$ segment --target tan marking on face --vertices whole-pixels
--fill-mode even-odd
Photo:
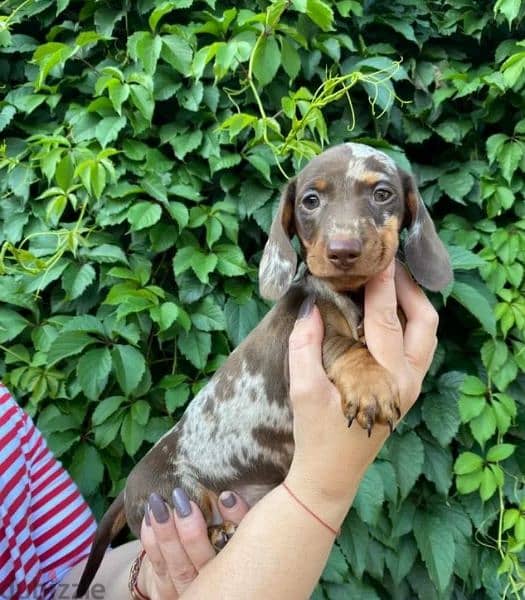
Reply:
[[[329,183],[326,179],[320,178],[313,183],[313,187],[316,191],[321,192],[325,192],[329,185]]]
[[[360,174],[359,179],[360,181],[369,185],[369,186],[373,186],[379,182],[383,177],[384,179],[384,174],[379,173],[375,171],[365,171],[364,173]]]

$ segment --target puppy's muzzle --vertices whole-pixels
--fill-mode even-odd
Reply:
[[[346,270],[350,269],[360,256],[361,256],[363,247],[361,240],[357,238],[342,239],[340,238],[329,239],[327,246],[327,256],[330,262],[339,269]]]

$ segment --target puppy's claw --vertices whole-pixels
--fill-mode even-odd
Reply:
[[[395,407],[398,419],[402,418],[401,417],[401,411],[399,407],[399,406],[396,405]]]
[[[391,434],[393,431],[394,425],[393,427],[393,422],[390,418],[388,421],[388,423],[390,431]]]
[[[354,420],[354,417],[350,417],[348,421],[348,428],[350,428]]]
[[[371,435],[373,423],[373,420],[370,416],[368,419],[367,429],[368,433],[368,436],[370,439]]]

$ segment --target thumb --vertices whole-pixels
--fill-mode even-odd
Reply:
[[[322,363],[322,343],[324,332],[323,322],[318,309],[315,305],[315,298],[310,295],[304,301],[299,311],[297,320],[289,339],[290,392],[292,396],[305,392],[311,393],[312,380],[321,376],[323,380],[327,379]]]

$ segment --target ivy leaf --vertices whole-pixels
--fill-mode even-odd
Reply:
[[[327,3],[322,0],[306,0],[306,13],[310,19],[320,27],[324,31],[331,31],[334,17],[332,9]]]
[[[157,204],[151,202],[143,201],[135,204],[130,208],[127,214],[127,218],[132,227],[132,231],[138,231],[142,229],[150,227],[160,220],[162,213],[161,207]]]
[[[58,335],[52,343],[47,355],[48,364],[51,365],[65,358],[76,355],[89,345],[96,342],[96,339],[82,332],[70,331],[66,331]]]
[[[469,173],[458,171],[451,173],[447,173],[440,176],[438,180],[439,187],[451,198],[457,202],[465,204],[464,198],[471,190],[474,185],[474,177]]]
[[[81,296],[89,285],[95,280],[96,274],[95,270],[91,264],[85,264],[79,267],[75,264],[71,264],[65,271],[62,278],[63,288],[67,295],[68,299],[73,300]]]
[[[447,588],[453,572],[455,549],[455,542],[452,533],[445,523],[432,515],[421,511],[417,511],[414,525],[414,533],[418,548],[430,574],[431,579],[442,594]]]
[[[367,551],[369,540],[368,528],[361,519],[357,517],[355,511],[351,511],[347,517],[341,529],[341,533],[338,539],[338,543],[348,563],[352,566],[352,570],[357,577],[361,578],[365,569]]]
[[[231,298],[226,301],[224,310],[226,322],[226,328],[231,340],[236,346],[240,344],[245,337],[257,326],[260,317],[257,302],[253,299],[249,299],[246,303],[240,304]]]
[[[144,374],[146,366],[144,357],[139,350],[131,346],[127,345],[116,344],[113,348],[112,352],[113,370],[120,387],[126,396],[129,396],[138,386]]]
[[[144,427],[139,423],[133,419],[131,409],[124,417],[121,427],[121,438],[127,453],[131,456],[134,456],[142,444],[144,437]]]
[[[226,244],[214,246],[214,252],[217,257],[217,268],[220,273],[227,276],[235,276],[244,275],[248,269],[242,252],[238,246]]]
[[[79,360],[77,364],[77,373],[78,381],[85,395],[91,400],[96,400],[101,394],[106,386],[111,369],[112,363],[110,352],[108,348],[97,348],[86,352]]]
[[[381,475],[375,464],[371,464],[361,482],[353,504],[355,509],[362,520],[369,525],[376,525],[384,499],[384,487]]]
[[[451,394],[427,394],[425,398],[422,409],[422,413],[425,423],[432,434],[438,440],[442,447],[448,446],[458,430],[460,423],[460,419],[457,402],[457,397]]]
[[[77,484],[81,493],[86,497],[95,492],[99,487],[102,482],[104,471],[104,467],[98,450],[93,446],[87,443],[83,442],[77,448],[73,454],[72,461],[69,468],[69,472]]]
[[[424,462],[424,448],[422,442],[415,432],[411,431],[402,436],[398,435],[392,436],[388,442],[388,452],[397,477],[401,494],[401,500],[405,499],[408,494],[421,474]]]
[[[15,311],[7,308],[0,307],[0,344],[11,340],[17,337],[29,324],[27,320]]]
[[[191,320],[196,328],[202,331],[206,331],[225,330],[226,325],[225,315],[219,306],[215,303],[211,297],[206,297],[196,306],[194,312],[191,313]]]
[[[451,296],[455,299],[477,318],[487,332],[492,336],[496,336],[496,321],[494,315],[493,308],[487,299],[485,295],[481,294],[479,290],[465,282],[459,281],[457,278],[454,282]]]
[[[209,355],[211,351],[211,333],[199,331],[195,329],[192,329],[188,332],[186,332],[179,336],[177,342],[177,346],[184,356],[197,368],[201,370],[205,367]]]
[[[264,87],[273,80],[279,68],[281,61],[281,54],[275,36],[264,36],[257,46],[253,60],[253,72],[260,85]]]

